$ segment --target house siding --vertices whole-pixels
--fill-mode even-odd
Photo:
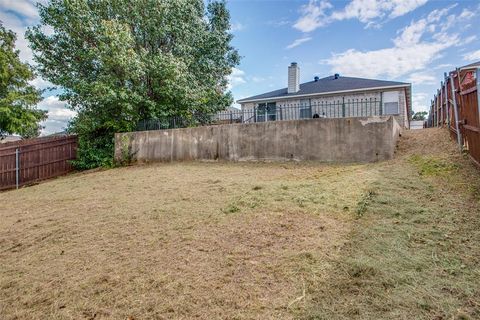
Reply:
[[[390,97],[389,102],[398,102],[398,114],[394,116],[399,124],[401,124],[404,128],[408,128],[408,122],[405,91],[404,89],[395,89],[393,90],[372,91],[358,92],[347,94],[341,94],[312,96],[302,99],[297,97],[289,99],[274,100],[276,99],[261,101],[264,102],[276,102],[277,108],[284,108],[285,112],[282,112],[282,120],[292,120],[299,119],[298,112],[288,112],[290,110],[299,108],[304,100],[308,100],[311,106],[311,115],[317,114],[322,117],[344,117],[341,111],[341,107],[344,102],[347,107],[345,109],[345,117],[366,116],[384,114],[385,112],[383,97]],[[241,104],[242,110],[253,114],[255,108],[259,102],[247,102]],[[397,95],[398,99],[391,99],[393,92],[393,96]],[[382,101],[382,112],[380,112],[380,101]]]

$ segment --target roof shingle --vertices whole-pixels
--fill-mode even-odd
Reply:
[[[331,92],[365,89],[381,87],[391,87],[406,86],[411,85],[408,83],[360,78],[348,77],[339,76],[336,80],[334,76],[330,76],[317,80],[319,81],[313,81],[300,84],[300,90],[297,92],[288,94],[287,88],[285,88],[254,96],[238,100],[239,103],[251,100],[257,100],[273,98],[284,98],[315,94],[325,94]]]

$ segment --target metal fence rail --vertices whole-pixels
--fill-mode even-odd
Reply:
[[[57,137],[41,138],[8,143],[0,145],[0,190],[15,188],[38,181],[65,174],[73,170],[70,161],[76,158],[77,140],[77,136],[63,136]]]
[[[187,115],[167,117],[156,119],[148,119],[138,122],[137,131],[168,129],[191,127],[196,126],[225,124],[244,123],[249,123],[273,121],[293,120],[319,118],[336,118],[355,117],[378,116],[383,114],[381,99],[373,99],[335,100],[318,103],[277,105],[272,103],[261,104],[249,109],[222,111],[214,114],[196,113],[192,113]]]

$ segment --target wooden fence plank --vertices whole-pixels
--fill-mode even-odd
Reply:
[[[18,147],[19,153],[19,162],[20,166],[19,173],[19,185],[23,186],[29,184],[42,180],[65,174],[73,170],[70,161],[76,159],[76,152],[78,141],[77,136],[62,136],[60,137],[54,137],[42,138],[13,142],[0,145],[0,190],[15,188],[16,184],[16,150]]]
[[[451,138],[456,138],[461,150],[463,146],[469,153],[473,161],[478,164],[480,163],[480,69],[473,68],[458,68],[454,71],[450,72],[450,77],[445,77],[445,81],[441,83],[441,86],[431,103],[430,114],[427,123],[428,126],[443,126],[443,119],[450,119],[450,128]],[[442,102],[438,100],[441,92],[445,93],[445,108],[442,108]],[[474,81],[471,81],[474,73]]]

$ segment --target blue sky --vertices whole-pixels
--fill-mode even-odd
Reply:
[[[242,57],[241,64],[233,70],[230,80],[230,87],[236,100],[249,96],[285,87],[287,82],[287,66],[294,60],[301,67],[301,82],[311,81],[315,75],[322,77],[338,73],[342,75],[409,82],[413,83],[413,107],[415,111],[426,110],[430,100],[438,87],[444,73],[460,66],[480,60],[480,4],[479,0],[447,1],[409,0],[367,0],[331,1],[323,0],[289,1],[229,0],[228,5],[232,19],[233,44],[239,51]],[[32,55],[23,36],[26,27],[38,23],[38,16],[34,4],[37,0],[0,0],[0,21],[18,34],[17,46],[20,50],[22,60],[32,63]],[[74,113],[64,107],[64,103],[58,100],[54,91],[45,93],[45,99],[39,106],[50,111],[44,134],[61,130]],[[48,87],[48,82],[36,78],[34,84],[40,88]]]

